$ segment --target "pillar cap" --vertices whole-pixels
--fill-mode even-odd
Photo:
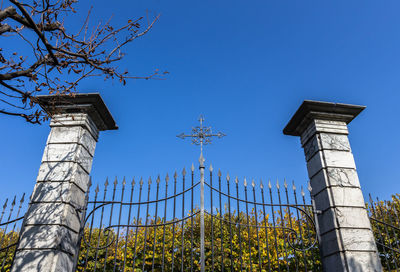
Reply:
[[[50,114],[81,113],[87,113],[91,118],[96,125],[98,129],[102,131],[107,130],[114,130],[119,129],[115,122],[110,112],[104,102],[99,93],[78,93],[80,94],[66,95],[38,95],[37,97],[39,105],[43,108],[43,110]]]
[[[320,119],[334,121],[341,121],[347,124],[351,122],[354,118],[366,108],[365,106],[337,103],[308,100],[305,100],[296,112],[283,130],[284,135],[300,136],[304,131],[312,120],[316,119]]]

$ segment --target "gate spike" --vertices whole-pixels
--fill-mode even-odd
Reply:
[[[211,162],[210,164],[209,171],[212,172],[213,172],[213,168]]]
[[[3,206],[3,210],[4,209],[7,207],[8,199],[9,198],[7,198]]]
[[[151,177],[149,177],[148,182],[149,185],[151,185],[152,181]]]
[[[218,173],[218,177],[221,177],[222,173],[221,175],[221,170],[219,168]]]
[[[124,175],[122,185],[125,186],[126,184],[126,180]]]
[[[263,189],[264,187],[262,179],[260,179],[260,188]]]
[[[107,176],[105,183],[104,184],[105,188],[108,186],[109,182],[108,183],[108,178]]]
[[[160,175],[158,175],[156,182],[158,185],[160,182]]]
[[[95,190],[96,195],[97,195],[99,191],[99,187],[98,183]]]
[[[230,179],[229,173],[227,173],[227,174],[226,179],[229,183]]]
[[[169,176],[167,172],[165,179],[165,180],[167,184],[169,180]]]
[[[308,181],[308,188],[307,188],[311,194],[312,190],[312,189],[310,181]]]
[[[304,198],[305,194],[305,193],[303,189],[303,186],[301,186],[301,194]]]
[[[292,187],[293,191],[296,191],[296,187],[293,179],[292,183]]]
[[[235,179],[235,183],[238,184],[238,177],[236,175]]]
[[[286,179],[286,177],[284,180],[284,186],[286,190],[288,186],[287,184]]]
[[[23,195],[20,201],[20,203],[23,203],[24,201],[25,193],[23,193]]]
[[[90,188],[92,184],[92,178],[90,175],[89,180],[88,187]]]
[[[192,163],[191,167],[191,171],[194,172],[195,168],[194,169],[194,164]]]
[[[16,201],[16,197],[15,195],[13,201],[11,205],[14,206]]]
[[[247,181],[245,177],[244,179],[244,185],[246,188],[247,185]]]
[[[133,188],[135,185],[135,180],[136,179],[132,178],[132,181],[131,184]]]
[[[252,184],[251,184],[254,189],[255,186],[255,182],[253,178],[252,180]]]
[[[176,171],[175,170],[174,176],[175,180],[177,177],[178,176]]]
[[[140,181],[139,183],[141,187],[143,184],[143,178],[141,176]]]
[[[269,189],[272,189],[271,181],[269,179],[268,184]]]
[[[117,177],[115,177],[114,184],[115,185],[117,185],[118,181],[117,182]]]
[[[277,178],[276,186],[278,190],[280,189],[279,180]]]
[[[185,166],[182,171],[182,175],[185,176],[186,174]]]

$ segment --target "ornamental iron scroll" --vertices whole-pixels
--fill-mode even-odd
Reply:
[[[201,198],[201,170],[196,172],[193,164],[188,174],[185,169],[179,174],[175,173],[171,179],[167,176],[163,180],[158,176],[155,183],[151,178],[146,182],[142,178],[137,184],[134,179],[128,186],[125,179],[119,184],[116,179],[112,187],[106,181],[103,194],[97,188],[89,201],[84,224],[86,228],[82,229],[82,239],[79,258],[77,266],[77,271],[201,271],[202,266],[207,271],[319,271],[321,267],[317,244],[318,240],[312,204],[308,204],[309,198],[302,188],[299,193],[294,185],[290,186],[284,181],[282,189],[279,183],[273,186],[269,181],[265,187],[263,183],[245,179],[230,178],[229,174],[223,179],[221,171],[215,172],[211,165],[208,176],[204,175],[204,224],[201,223],[201,210],[199,205]],[[205,234],[202,242],[201,228]],[[202,254],[205,258],[202,265]]]

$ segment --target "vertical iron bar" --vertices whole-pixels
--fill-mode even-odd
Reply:
[[[100,245],[101,235],[102,229],[102,225],[104,213],[104,205],[102,207],[101,210],[101,216],[99,224],[99,232],[96,249],[95,256],[94,270],[95,272],[97,268],[98,250],[98,249]],[[107,177],[104,186],[105,184],[105,187],[103,195],[103,201],[102,199],[103,205],[104,203],[105,201],[107,189],[108,183],[108,179]]]
[[[116,178],[113,184],[114,185],[113,188],[112,201],[110,214],[109,221],[109,227],[112,223],[113,212],[115,196],[117,183],[117,179]],[[106,247],[105,257],[104,259],[104,263],[103,272],[105,272],[107,267],[108,248],[109,247]],[[109,243],[109,239],[110,237],[108,234],[107,237],[106,245],[110,244]]]
[[[144,182],[142,176],[139,182],[139,192],[138,207],[136,219],[136,225],[135,240],[134,245],[133,264],[133,271],[135,271],[136,261],[137,245],[138,231],[139,233],[140,217],[141,199],[143,187]]]
[[[200,256],[201,268],[201,272],[205,272],[205,240],[204,211],[204,170],[205,168],[204,163],[204,159],[202,154],[202,152],[199,160],[200,164],[199,166],[200,172],[200,191],[201,189],[200,196],[200,237],[201,241],[200,246]]]
[[[308,212],[306,205],[305,197],[305,193],[303,189],[303,186],[301,186],[301,192],[303,204],[303,205],[304,210],[307,214]],[[305,220],[307,232],[307,239],[309,240],[311,239],[310,234],[310,228],[308,220],[306,215],[304,216]],[[303,240],[302,232],[300,229],[300,235],[302,243],[302,251],[304,251],[304,247]],[[313,265],[315,265],[315,258],[313,258]],[[311,185],[309,185],[309,190],[311,187]],[[307,270],[307,267],[304,268]]]
[[[269,243],[268,239],[269,235],[268,234],[268,230],[267,225],[269,225],[269,221],[268,223],[267,220],[265,208],[264,191],[264,186],[262,182],[263,181],[260,181],[261,195],[262,200],[262,204],[263,212],[265,233],[266,241],[267,254],[268,264],[268,271],[271,272],[271,263],[269,251]]]
[[[388,212],[389,221],[390,225],[395,226],[396,221],[393,220],[396,220],[392,218],[392,216],[391,212],[393,212],[396,216],[396,214],[391,203],[386,201],[385,200],[385,204],[387,208]],[[392,229],[393,235],[392,237],[395,237],[396,245],[399,252],[400,252],[400,246],[399,248],[400,239],[399,239],[396,231],[393,227]],[[398,220],[397,222],[399,222]]]
[[[299,230],[301,236],[302,238],[302,232],[301,219],[298,208],[297,210],[296,208],[297,221]],[[297,208],[298,204],[297,195],[296,187],[293,180],[293,182],[292,187],[295,201],[295,205]],[[307,259],[303,249],[303,243],[302,245],[302,250],[305,257],[303,258],[304,264],[305,269],[307,269]]]
[[[95,195],[93,207],[93,212],[92,216],[91,221],[89,232],[88,244],[90,245],[93,228],[94,219],[96,206],[97,206],[97,199],[99,190],[99,186],[98,184],[95,190]],[[85,258],[85,262],[84,271],[86,271],[88,263],[88,259],[90,247],[87,247],[86,255]]]
[[[143,257],[142,271],[145,271],[146,257],[147,240],[148,227],[148,223],[149,205],[149,201],[151,188],[151,184],[152,182],[151,177],[149,177],[148,184],[147,205],[146,203],[146,214],[145,229],[144,240]]]
[[[213,182],[212,184],[213,176],[213,169],[211,163],[209,168],[210,174],[210,188],[211,186],[210,193],[211,211],[211,219],[210,217],[211,223],[211,252],[212,270],[210,271],[214,271],[214,233],[213,216],[214,218],[213,211],[214,210],[213,203]]]
[[[293,227],[291,213],[289,201],[288,189],[288,185],[286,181],[286,179],[284,179],[284,184],[286,200],[287,207],[288,213],[289,225],[290,229],[293,229]],[[299,267],[299,262],[298,257],[296,253],[296,250],[293,250],[293,254],[295,258],[296,267],[297,271]],[[306,252],[302,251],[303,255],[303,259],[307,258],[306,257],[305,253]],[[303,239],[301,234],[301,241],[303,245]],[[307,272],[307,266],[305,266],[305,271]],[[301,233],[301,230],[300,231]]]
[[[227,180],[227,184],[228,200],[228,207],[229,225],[229,234],[230,240],[229,238],[230,244],[230,263],[231,271],[233,271],[233,265],[234,261],[233,256],[233,250],[232,239],[233,241],[232,232],[231,213],[231,205],[230,198],[231,200],[230,189],[230,177],[228,173],[226,179]]]
[[[281,223],[283,238],[283,240],[285,252],[284,257],[285,255],[285,259],[287,266],[287,271],[289,271],[288,253],[287,250],[286,240],[286,236],[284,222],[284,216],[281,204],[280,187],[278,179],[276,185],[277,189],[279,205],[279,209],[281,218]]]
[[[11,218],[13,211],[16,201],[16,197],[15,195],[12,203],[11,206],[9,213],[8,219],[7,219],[6,223],[4,230],[4,232],[1,239],[0,245],[2,245],[6,236],[7,230],[9,223],[7,223],[8,222],[12,219]]]
[[[249,257],[249,261],[250,271],[252,272],[253,270],[252,260],[251,247],[250,230],[250,222],[248,209],[248,205],[247,188],[247,181],[245,177],[244,179],[244,185],[245,195],[246,211],[247,223],[248,239]]]
[[[181,271],[183,272],[184,270],[184,220],[182,220],[181,228]],[[182,172],[182,211],[182,219],[185,217],[184,211],[185,203],[185,192],[184,194],[185,188],[185,178],[186,172],[185,167]]]
[[[238,179],[236,176],[235,180],[236,186],[236,193],[237,211],[238,231],[239,241],[239,248],[240,266],[240,271],[242,271],[243,267],[242,250],[241,232],[241,226],[240,213],[239,196],[238,183]]]
[[[221,189],[221,172],[219,169],[218,174],[218,179],[219,197],[220,215],[220,228],[221,246],[221,271],[224,271],[224,255],[223,240],[224,242],[223,235],[223,215],[222,208]]]
[[[9,198],[7,198],[3,206],[3,208],[0,218],[0,224],[2,221],[2,219],[4,215],[6,207],[7,207],[8,199]]]
[[[194,199],[194,187],[193,189],[194,183],[194,166],[192,163],[191,170],[191,184],[192,188],[191,189],[191,241],[190,258],[191,267],[190,265],[190,270],[193,271],[193,260],[194,242],[194,235],[193,231],[194,227],[194,219],[193,215],[194,211],[193,203]]]
[[[131,217],[132,204],[135,181],[133,177],[131,184],[130,201],[129,205],[128,218],[126,231],[125,240],[124,259],[122,272],[125,272],[126,261],[128,244],[129,228],[129,227],[131,223],[130,219]]]
[[[124,176],[122,183],[122,188],[120,202],[120,207],[118,219],[118,223],[116,240],[115,247],[114,264],[113,271],[115,271],[117,262],[118,249],[119,237],[120,228],[122,211],[122,206],[124,195],[126,181]]]
[[[176,190],[177,178],[177,174],[175,171],[174,178],[174,192],[173,209],[173,221],[175,221],[176,209]],[[175,223],[173,223],[173,228],[172,245],[172,269],[171,267],[172,272],[174,271],[174,259],[175,247],[174,249],[175,243]]]
[[[155,219],[154,224],[157,225],[158,219],[158,206],[159,190],[160,176],[158,175],[156,182],[157,185],[156,190],[156,202]],[[156,245],[157,239],[156,241],[157,233],[157,226],[155,226],[154,229],[154,233],[153,248],[153,252],[152,267],[152,271],[154,271],[155,261],[155,251]]]
[[[168,184],[169,178],[168,173],[165,178],[165,197],[164,210],[163,227],[163,240],[162,257],[162,265],[161,263],[162,268],[162,272],[164,272],[165,256],[165,235],[166,227],[165,222],[166,224],[166,220],[167,214],[166,216],[167,210],[167,206],[168,188]]]
[[[273,220],[273,226],[274,232],[275,244],[277,259],[278,271],[281,271],[280,267],[279,256],[278,244],[277,237],[276,227],[275,220],[275,216],[273,200],[272,195],[272,186],[270,180],[269,180],[268,184],[270,197],[271,207],[272,216]]]
[[[252,180],[253,194],[254,207],[255,215],[255,219],[256,231],[257,245],[258,249],[259,267],[259,271],[263,270],[262,269],[262,259],[260,249],[260,244],[258,227],[258,217],[256,201],[255,187],[255,183],[254,179]]]

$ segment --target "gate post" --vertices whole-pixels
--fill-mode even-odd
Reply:
[[[324,271],[334,272],[347,271],[382,271],[376,246],[360,185],[352,152],[349,144],[347,125],[366,107],[362,106],[313,101],[304,101],[282,132],[287,135],[300,136],[307,163],[307,168],[316,208],[321,213],[317,215],[320,233],[320,250]]]
[[[115,122],[99,94],[78,94],[71,96],[56,97],[51,95],[38,97],[40,104],[45,111],[51,113],[52,119],[50,124],[51,130],[47,141],[37,179],[30,201],[29,209],[25,215],[19,243],[12,268],[12,272],[21,271],[27,272],[40,271],[50,272],[61,271],[73,271],[79,250],[78,240],[82,221],[82,213],[86,207],[85,197],[90,185],[89,179],[95,147],[100,131],[104,130],[117,129]]]

